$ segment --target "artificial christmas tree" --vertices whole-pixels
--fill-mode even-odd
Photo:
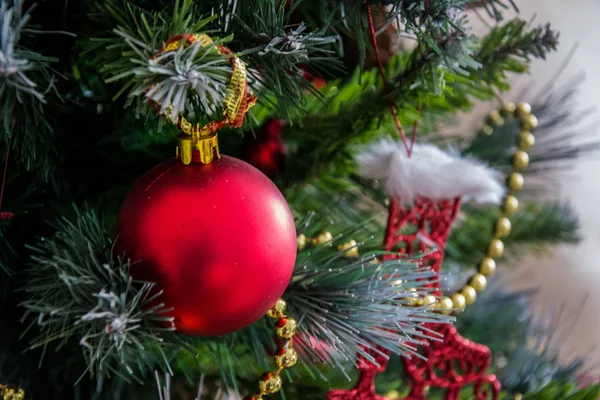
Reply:
[[[521,251],[576,240],[577,221],[568,207],[545,200],[542,191],[550,171],[597,147],[591,140],[565,146],[579,132],[566,130],[578,116],[567,102],[574,94],[549,92],[527,103],[505,103],[468,136],[450,137],[444,130],[478,101],[492,101],[510,88],[508,73],[526,73],[532,59],[543,58],[556,48],[558,35],[548,25],[535,27],[518,18],[504,20],[502,1],[277,1],[273,0],[205,1],[122,0],[38,3],[3,0],[0,9],[0,137],[3,174],[0,202],[0,394],[9,399],[269,398],[395,399],[597,398],[598,386],[578,387],[587,365],[580,360],[564,367],[555,359],[556,348],[527,347],[531,341],[547,343],[546,322],[522,318],[531,311],[528,295],[494,288],[494,271],[509,268]],[[496,24],[480,39],[469,33],[468,13],[487,10]],[[407,46],[384,46],[407,39]]]

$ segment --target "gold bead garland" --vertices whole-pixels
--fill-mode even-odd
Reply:
[[[501,241],[511,233],[512,225],[509,217],[516,212],[519,206],[519,201],[514,195],[524,187],[524,179],[521,171],[529,165],[529,154],[525,151],[529,149],[535,144],[535,136],[529,131],[538,125],[538,120],[531,112],[531,106],[525,102],[517,105],[513,103],[502,104],[501,110],[492,112],[488,117],[482,130],[483,134],[492,134],[495,127],[502,125],[509,119],[514,118],[520,123],[521,130],[518,134],[516,142],[517,148],[512,157],[512,170],[507,177],[506,184],[508,190],[500,207],[502,214],[494,224],[493,237],[488,244],[485,258],[478,264],[478,272],[470,277],[467,284],[455,293],[448,297],[437,298],[429,294],[419,296],[415,288],[410,290],[415,294],[404,299],[408,306],[417,306],[435,309],[439,312],[446,314],[463,311],[466,306],[473,304],[476,300],[477,294],[486,289],[488,279],[496,270],[496,264],[495,259],[502,257],[504,250],[504,243]],[[298,249],[302,250],[308,242],[315,246],[325,244],[331,244],[333,237],[330,232],[323,232],[312,239],[308,239],[303,235],[298,235]],[[338,251],[344,251],[344,256],[350,258],[359,258],[357,243],[352,240],[337,247]]]
[[[454,311],[462,311],[466,306],[475,302],[477,294],[485,289],[488,277],[494,274],[496,267],[495,259],[501,257],[504,252],[504,244],[501,240],[510,234],[512,226],[509,217],[516,212],[519,206],[519,201],[514,195],[524,187],[524,179],[521,171],[529,165],[530,160],[527,151],[535,144],[535,136],[529,131],[538,126],[538,120],[531,112],[531,106],[525,102],[517,105],[513,103],[502,104],[501,110],[492,112],[488,118],[486,124],[482,129],[483,134],[492,134],[495,127],[504,124],[507,119],[514,118],[519,122],[521,130],[517,136],[516,145],[517,149],[512,157],[512,170],[507,178],[506,184],[508,191],[500,207],[502,214],[494,225],[493,237],[488,244],[486,256],[478,266],[478,273],[471,276],[467,284],[451,297]]]
[[[408,307],[425,307],[434,309],[438,312],[448,315],[452,312],[452,300],[448,297],[437,298],[430,294],[423,294],[418,293],[416,288],[411,288],[407,290],[412,294],[407,297],[402,299]],[[298,251],[303,250],[309,244],[315,247],[321,245],[331,245],[333,240],[333,235],[327,231],[322,231],[313,238],[308,238],[303,234],[297,235],[297,245]],[[350,240],[337,246],[337,251],[344,252],[343,257],[348,258],[359,258],[360,254],[358,248],[358,243],[354,240]],[[378,264],[380,260],[375,258],[367,264]],[[399,284],[403,282],[399,280],[391,284]]]
[[[284,369],[293,367],[297,363],[298,355],[296,351],[293,347],[293,338],[296,332],[297,325],[295,320],[286,314],[286,304],[283,299],[279,299],[273,307],[267,312],[267,316],[276,320],[274,329],[277,336],[286,341],[276,351],[274,357],[278,369],[273,372],[269,371],[262,374],[259,380],[259,393],[245,397],[244,400],[262,400],[263,396],[273,394],[277,392],[281,389],[282,385],[281,373]]]
[[[25,391],[21,388],[16,389],[12,388],[9,388],[8,386],[0,384],[0,399],[3,400],[24,400],[25,398]]]
[[[416,289],[410,289],[415,294],[404,299],[408,306],[424,306],[445,314],[453,312],[462,312],[466,306],[473,304],[476,300],[477,294],[483,291],[487,285],[487,279],[496,271],[496,263],[494,259],[502,257],[504,250],[504,244],[501,240],[510,234],[512,227],[509,217],[516,212],[519,206],[519,201],[514,195],[524,187],[524,176],[519,172],[529,165],[529,156],[526,151],[534,145],[536,137],[529,131],[538,126],[538,120],[531,112],[531,106],[525,102],[517,105],[513,103],[505,103],[499,111],[494,111],[488,116],[487,121],[482,129],[483,133],[489,135],[493,133],[494,127],[502,125],[510,118],[514,118],[519,121],[521,130],[517,137],[517,148],[512,158],[512,170],[506,179],[507,193],[500,207],[502,214],[494,225],[493,237],[488,244],[485,257],[478,266],[478,272],[469,279],[468,283],[455,293],[448,297],[437,298],[429,294],[418,296]],[[312,239],[308,239],[302,234],[297,237],[298,250],[303,250],[308,242],[314,246],[332,243],[333,237],[330,233],[325,231]],[[359,258],[357,243],[351,240],[337,247],[338,251],[345,251],[344,256],[350,258]]]

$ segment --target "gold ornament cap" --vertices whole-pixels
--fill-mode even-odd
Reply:
[[[177,126],[181,131],[176,150],[176,155],[184,165],[188,165],[195,161],[204,164],[208,164],[220,156],[218,144],[218,137],[216,132],[224,126],[236,128],[242,127],[246,112],[255,104],[256,100],[248,88],[247,72],[245,63],[226,47],[217,44],[213,49],[224,55],[229,55],[232,71],[227,87],[223,107],[223,118],[218,121],[213,121],[203,126],[199,124],[193,124],[186,120],[183,115],[174,115],[172,106],[164,111],[154,100],[149,101],[152,107],[163,112],[169,122]],[[183,46],[188,46],[198,42],[203,46],[209,46],[213,44],[213,40],[206,34],[189,34],[186,33],[170,37],[155,56],[155,58],[166,52],[176,51]]]
[[[203,164],[210,164],[216,157],[216,159],[220,158],[220,155],[218,143],[218,137],[216,133],[212,134],[212,135],[204,137],[196,137],[196,138],[182,134],[178,136],[178,142],[176,150],[176,157],[179,158],[184,165],[188,165],[194,162],[199,162]]]

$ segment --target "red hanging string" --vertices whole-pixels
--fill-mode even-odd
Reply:
[[[366,9],[367,13],[371,39],[377,63],[379,74],[382,80],[383,88],[388,101],[388,104],[394,119],[396,126],[407,152],[408,157],[411,156],[416,134],[416,129],[413,129],[411,140],[411,144],[409,145],[407,138],[398,116],[387,82],[379,51],[376,35],[376,29],[373,20],[370,2],[369,0],[365,0]]]
[[[3,174],[2,182],[0,186],[0,219],[10,219],[13,217],[13,213],[9,212],[1,212],[2,207],[2,203],[5,186],[6,181],[7,177],[8,164],[10,152],[10,146],[12,137],[10,135],[7,144],[7,148],[6,157]]]

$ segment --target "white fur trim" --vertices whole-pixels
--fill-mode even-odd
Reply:
[[[385,184],[387,192],[390,196],[399,197],[410,201],[417,197],[424,197],[436,200],[454,198],[460,196],[466,200],[471,199],[480,203],[500,203],[504,193],[500,173],[482,162],[473,158],[464,158],[456,151],[444,151],[431,144],[415,144],[412,153],[412,157],[408,158],[406,150],[402,142],[397,142],[386,138],[365,147],[356,157],[359,175],[365,178],[378,180]]]

